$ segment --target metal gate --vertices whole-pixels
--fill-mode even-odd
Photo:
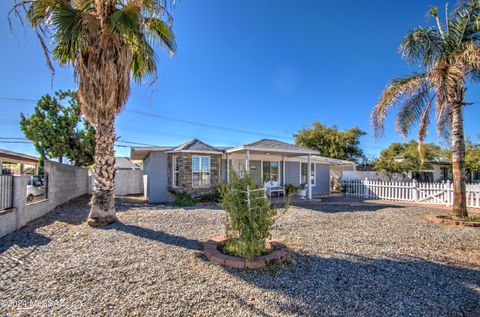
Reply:
[[[5,209],[12,208],[13,206],[13,175],[0,175],[0,211]]]

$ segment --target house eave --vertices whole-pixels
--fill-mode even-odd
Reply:
[[[195,154],[193,153],[204,154],[210,154],[219,155],[223,154],[223,152],[217,151],[206,151],[188,150],[184,150],[180,151],[166,151],[165,153],[169,154],[184,153],[190,153]]]
[[[290,150],[284,149],[266,148],[254,147],[242,146],[238,146],[240,147],[231,148],[224,151],[227,153],[232,153],[246,150],[253,151],[261,152],[282,153],[294,154],[303,155],[309,155],[307,154],[316,155],[320,153],[318,151],[310,150],[307,149],[303,151],[304,150]]]

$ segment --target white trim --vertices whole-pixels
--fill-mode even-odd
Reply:
[[[283,149],[267,148],[247,147],[242,145],[242,146],[237,147],[228,149],[225,150],[226,153],[230,153],[245,150],[257,151],[264,152],[286,153],[295,153],[300,155],[313,154],[319,154],[319,152],[314,150],[304,149],[306,150],[287,150]]]
[[[211,186],[211,158],[212,157],[208,156],[193,155],[191,159],[192,163],[192,188],[210,188]],[[200,174],[206,172],[198,171],[196,172],[193,169],[193,159],[195,158],[199,158],[200,160],[200,166],[201,168],[201,164],[202,158],[208,158],[209,162],[208,177],[209,175],[208,181],[208,185],[200,186],[194,186],[193,176],[195,172],[196,173]]]
[[[177,156],[172,156],[172,187],[175,188],[179,188],[175,184],[178,177],[177,172],[179,175],[179,171],[176,171],[177,164],[178,164],[177,160]]]
[[[229,158],[227,153],[226,156],[226,173],[227,173],[226,177],[227,183],[230,183],[230,163]]]
[[[313,163],[313,174],[314,172],[313,179],[313,184],[310,186],[315,187],[316,185],[316,164],[318,164],[319,163],[311,162],[312,165]],[[309,163],[307,162],[299,162],[299,184],[302,184],[302,164],[307,164]],[[307,166],[307,175],[308,173],[308,165]],[[310,184],[305,184],[308,185]]]
[[[208,154],[214,154],[219,155],[223,154],[223,152],[215,151],[205,151],[187,150],[182,150],[178,151],[166,151],[165,153],[169,154],[172,153],[191,153]]]

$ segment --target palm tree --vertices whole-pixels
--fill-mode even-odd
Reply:
[[[384,121],[388,110],[397,104],[400,108],[396,116],[396,128],[405,138],[411,129],[418,124],[419,149],[423,158],[423,142],[427,134],[431,119],[435,118],[438,135],[451,140],[454,195],[454,202],[452,210],[453,215],[457,217],[467,217],[465,174],[465,147],[463,123],[463,108],[466,104],[464,99],[467,81],[478,82],[480,78],[480,48],[478,42],[480,38],[480,0],[468,0],[459,2],[456,8],[449,14],[447,4],[445,8],[445,22],[442,26],[437,7],[430,8],[430,13],[436,22],[434,26],[418,27],[408,32],[401,43],[400,50],[405,60],[414,63],[418,63],[423,71],[409,76],[392,80],[382,94],[378,103],[374,108],[371,115],[371,123],[376,137],[383,135]]]
[[[62,66],[72,65],[77,83],[81,111],[88,121],[96,126],[95,173],[95,188],[91,201],[91,208],[88,223],[93,226],[108,224],[117,221],[114,202],[115,174],[114,143],[115,139],[114,124],[115,118],[125,105],[130,93],[130,78],[137,82],[149,75],[155,80],[156,72],[156,56],[152,44],[163,44],[173,55],[176,49],[175,39],[171,28],[173,21],[168,11],[173,7],[169,0],[15,0],[12,13],[20,17],[20,10],[25,10],[26,18],[37,34],[46,56],[49,67],[53,70],[51,57]]]

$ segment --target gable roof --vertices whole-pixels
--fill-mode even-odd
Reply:
[[[197,139],[193,139],[174,148],[167,152],[169,153],[186,152],[205,153],[222,154],[222,151],[207,144]]]
[[[303,154],[319,154],[318,151],[303,147],[276,140],[270,139],[262,139],[255,142],[232,148],[226,150],[227,154],[228,153],[244,150],[271,151],[274,152],[283,152]]]
[[[130,158],[126,157],[116,157],[115,164],[115,168],[118,169],[140,169],[140,166],[137,164],[131,161]]]

